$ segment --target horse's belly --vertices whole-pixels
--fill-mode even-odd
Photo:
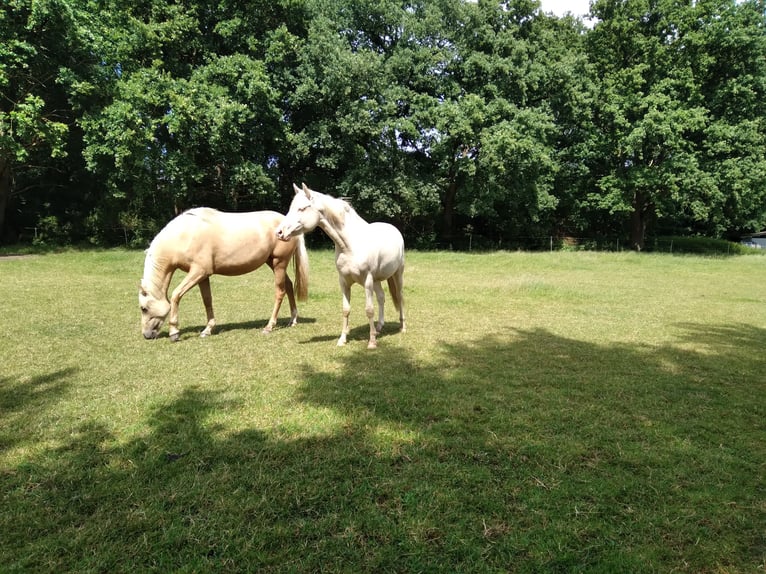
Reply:
[[[386,280],[394,274],[402,263],[399,259],[386,262],[381,262],[376,257],[362,259],[345,256],[340,256],[336,258],[336,264],[339,274],[349,283],[365,284],[367,277],[371,275],[373,280],[377,282]]]

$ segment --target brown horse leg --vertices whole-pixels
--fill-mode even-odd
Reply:
[[[261,331],[265,334],[271,333],[276,324],[279,311],[284,297],[287,291],[286,284],[288,279],[286,273],[286,267],[289,260],[280,260],[276,258],[268,262],[274,273],[275,297],[275,301],[271,317],[265,328]],[[290,283],[290,289],[292,292],[292,283]]]
[[[207,324],[204,330],[200,333],[200,337],[205,337],[211,335],[216,324],[214,316],[214,312],[212,302],[212,296],[209,276],[204,278],[198,285],[206,311]]]
[[[293,283],[289,276],[285,273],[285,288],[291,312],[291,317],[289,325],[291,327],[297,325],[298,311]]]
[[[173,290],[170,300],[171,305],[168,322],[169,326],[169,333],[170,339],[174,342],[178,341],[180,337],[178,312],[180,301],[184,294],[195,285],[207,278],[205,273],[200,270],[190,269],[186,276],[178,286]]]

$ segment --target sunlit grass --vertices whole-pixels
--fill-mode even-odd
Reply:
[[[766,337],[766,266],[762,257],[712,258],[624,253],[409,253],[405,278],[408,332],[400,335],[392,308],[377,351],[368,351],[362,289],[352,289],[352,333],[347,348],[334,346],[341,326],[340,297],[331,252],[312,251],[310,296],[296,328],[287,328],[287,303],[278,329],[268,337],[260,333],[273,305],[272,275],[266,268],[240,278],[212,278],[218,330],[212,338],[197,337],[206,320],[198,291],[189,292],[180,306],[182,341],[144,341],[140,334],[136,292],[144,254],[130,251],[71,252],[0,261],[3,282],[0,393],[0,563],[3,571],[373,571],[752,572],[765,568],[766,355],[762,354]]]

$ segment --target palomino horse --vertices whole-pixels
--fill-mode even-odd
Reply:
[[[285,216],[273,211],[241,213],[227,213],[208,208],[195,208],[181,214],[167,224],[154,238],[146,252],[143,277],[140,284],[139,301],[142,317],[142,333],[147,340],[156,338],[165,319],[169,316],[169,337],[176,342],[180,336],[178,315],[179,303],[184,294],[195,285],[199,286],[207,316],[207,324],[200,337],[211,335],[215,325],[209,277],[214,274],[231,276],[244,274],[255,270],[265,263],[273,270],[275,278],[275,302],[271,317],[263,332],[268,333],[274,328],[283,298],[287,294],[291,310],[291,326],[297,324],[297,307],[292,283],[286,272],[290,259],[295,259],[295,289],[299,300],[305,300],[308,288],[308,260],[303,237],[286,243],[276,240],[275,231]],[[179,268],[188,274],[173,291],[169,301],[167,294],[173,274]]]
[[[296,194],[291,204],[290,209],[276,232],[280,239],[287,241],[319,226],[335,243],[335,258],[342,295],[343,324],[338,346],[345,345],[349,331],[350,289],[355,282],[364,286],[366,297],[366,312],[370,326],[368,349],[377,348],[377,336],[384,325],[384,293],[380,281],[387,280],[392,299],[399,313],[401,332],[406,331],[403,296],[404,243],[401,233],[392,225],[380,222],[368,223],[345,201],[311,190],[304,183],[302,189],[293,184]],[[374,322],[373,292],[377,297],[379,314],[377,326]]]

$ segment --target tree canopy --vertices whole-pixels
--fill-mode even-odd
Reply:
[[[141,246],[178,211],[201,204],[228,210],[287,209],[294,181],[350,199],[367,219],[391,221],[401,228],[409,245],[436,246],[474,234],[494,246],[513,238],[552,236],[622,237],[641,250],[650,236],[663,233],[732,237],[766,227],[766,2],[759,0],[592,0],[590,22],[543,13],[537,0],[251,0],[245,3],[228,0],[7,0],[0,9],[0,237],[14,241],[25,228],[36,228],[46,240],[113,243],[120,228]]]

